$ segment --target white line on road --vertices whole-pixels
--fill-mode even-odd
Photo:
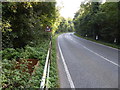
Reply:
[[[73,36],[80,39],[87,40],[87,41],[101,46],[105,47],[116,50],[120,50],[109,46],[108,46],[98,43],[85,39],[78,37],[72,34],[72,36]]]
[[[111,63],[119,67],[120,67],[120,65],[119,65],[116,63],[102,56],[88,48],[77,42],[72,39],[73,42],[77,43],[83,47],[84,48],[98,56]]]
[[[58,45],[60,53],[63,63],[65,70],[65,71],[67,75],[68,80],[70,84],[71,88],[75,88],[75,87],[70,74],[67,66],[65,62],[65,60],[62,53],[59,43],[59,42],[58,40]]]
[[[85,48],[91,52],[102,58],[107,61],[119,67],[120,67],[118,64],[104,57],[93,51],[84,46],[84,48]]]

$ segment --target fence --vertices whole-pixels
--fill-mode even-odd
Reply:
[[[49,49],[48,50],[45,64],[42,78],[40,85],[40,87],[41,89],[48,88],[49,75],[50,67],[51,55],[52,41],[50,41],[49,45]]]

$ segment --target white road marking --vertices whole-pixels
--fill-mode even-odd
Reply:
[[[58,40],[58,45],[60,53],[62,60],[65,70],[65,71],[67,75],[68,80],[71,87],[71,88],[75,88],[75,87],[70,74],[67,66],[65,62],[65,60],[62,53],[59,43],[59,42]]]
[[[116,63],[102,56],[88,48],[77,42],[73,40],[72,41],[76,43],[77,43],[83,47],[84,48],[98,56],[111,63],[119,67],[120,67],[120,65],[119,65]]]
[[[100,45],[104,47],[111,48],[109,49],[120,50],[109,46],[108,46],[98,43],[85,39],[83,40],[86,40],[92,43]],[[74,35],[72,36],[79,38],[81,38]],[[83,39],[82,37],[81,39]]]

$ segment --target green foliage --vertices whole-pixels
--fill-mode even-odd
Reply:
[[[43,63],[43,61],[41,65],[41,61],[38,67],[36,67],[36,71],[34,73],[27,84],[28,86],[26,87],[33,88],[40,88],[40,84],[43,72],[44,66],[42,65]]]
[[[115,44],[108,43],[101,41],[95,40],[92,38],[88,37],[84,37],[76,33],[75,34],[76,36],[89,40],[93,41],[94,42],[102,44],[108,46],[115,48],[120,49],[120,46]]]
[[[59,88],[60,87],[59,84],[59,80],[57,79],[59,79],[58,75],[57,62],[57,54],[56,45],[56,41],[58,34],[56,35],[52,38],[52,52],[51,61],[50,65],[51,63],[50,68],[50,73],[49,84],[49,88]]]
[[[9,60],[21,58],[26,59],[41,59],[39,60],[44,59],[42,58],[44,54],[45,55],[47,51],[48,46],[47,46],[49,42],[50,41],[45,41],[47,42],[44,42],[35,47],[27,46],[23,49],[18,49],[20,48],[15,49],[11,48],[6,48],[6,49],[1,51],[0,53],[2,54],[2,59],[6,59]]]
[[[67,19],[66,19],[62,17],[61,16],[61,20],[60,23],[58,27],[58,30],[56,31],[57,33],[66,32],[73,32],[74,31],[74,27],[72,21],[73,20],[69,18]]]
[[[20,56],[20,52],[19,52],[16,50],[12,48],[8,48],[6,49],[2,51],[1,50],[2,55],[2,59],[8,59],[9,60],[16,59]]]
[[[27,88],[39,88],[39,86],[42,76],[44,66],[47,52],[48,48],[49,41],[50,39],[51,33],[45,32],[46,26],[48,25],[52,27],[54,24],[56,20],[56,13],[55,2],[2,2],[2,49],[3,49],[0,53],[1,55],[2,53],[2,66],[3,64],[2,74],[0,78],[2,78],[2,80],[1,82],[3,87],[9,86],[6,88],[8,89]],[[17,62],[16,60],[22,60],[27,59],[38,59],[40,62],[38,68],[37,68],[35,73],[31,76],[26,72],[22,72],[22,70],[26,69],[26,65],[25,64],[21,64],[21,69],[19,70],[14,68]],[[25,62],[23,63],[27,63],[29,62]]]
[[[118,11],[119,13],[118,4],[120,3],[114,2],[107,2],[103,4],[101,4],[97,2],[91,2],[93,3],[82,4],[80,9],[79,10],[76,14],[74,18],[74,24],[76,32],[82,36],[86,36],[91,38],[96,39],[96,36],[98,36],[98,39],[102,41],[104,41],[110,43],[120,44],[119,41],[119,35],[120,37],[118,30],[119,32],[118,27]],[[116,42],[113,41],[116,39]]]
[[[33,47],[27,46],[26,45],[25,50],[22,54],[21,52],[21,56],[23,56],[23,58],[29,59],[27,58],[34,59],[39,59],[40,58],[41,59],[42,54],[46,51],[42,51],[45,49],[42,50],[42,48],[38,48],[40,49]]]
[[[20,64],[21,68],[19,69],[15,69],[15,65],[17,64],[16,60],[11,60],[3,59],[2,62],[2,69],[3,67],[2,72],[2,78],[1,76],[2,80],[2,84],[3,88],[7,88],[6,87],[10,89],[15,88],[15,89],[18,88],[25,88],[26,85],[29,79],[30,75],[29,73],[21,71],[23,70],[27,67],[26,66],[25,64]],[[29,63],[27,62],[23,61],[25,62],[23,63]],[[26,70],[27,72],[27,69]]]
[[[11,89],[16,88],[39,88],[40,81],[42,77],[43,70],[46,58],[47,51],[49,43],[49,39],[48,42],[46,39],[46,42],[44,42],[38,45],[35,46],[37,47],[33,47],[27,46],[23,49],[18,49],[20,48],[15,49],[11,48],[6,48],[6,49],[1,51],[2,57],[2,76],[0,78],[2,78],[2,82],[1,82],[3,87],[8,86],[9,90],[11,87]],[[29,62],[25,61],[27,59],[38,59],[40,61],[39,66],[36,70],[36,71],[31,77],[30,74],[26,72],[22,72],[23,69],[27,70],[27,66],[25,65]],[[23,63],[25,64],[20,64],[21,67],[19,71],[19,69],[15,69],[15,65],[17,65],[17,61],[18,59],[22,61],[23,60],[24,60]],[[13,77],[15,78],[12,78]]]
[[[27,45],[30,44],[32,43],[30,42],[34,42],[34,44],[38,44],[37,43],[38,38],[41,39],[41,43],[44,38],[47,39],[49,38],[50,34],[44,31],[47,25],[48,25],[52,27],[53,23],[54,25],[56,15],[55,8],[55,2],[2,2],[2,39],[3,37],[2,42],[3,49],[6,48],[12,48],[10,47],[17,48],[22,48]]]

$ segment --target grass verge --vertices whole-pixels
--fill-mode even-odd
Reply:
[[[82,36],[76,33],[75,34],[73,34],[77,36],[85,39],[88,40],[98,43],[108,46],[118,49],[120,49],[120,46],[118,45],[113,44],[104,42],[102,41],[98,41],[91,38],[85,37]]]
[[[57,55],[56,44],[57,38],[59,34],[55,34],[57,35],[53,36],[52,41],[52,54],[51,61],[50,72],[49,85],[50,88],[59,88],[60,87],[59,82],[58,74],[57,63]]]

